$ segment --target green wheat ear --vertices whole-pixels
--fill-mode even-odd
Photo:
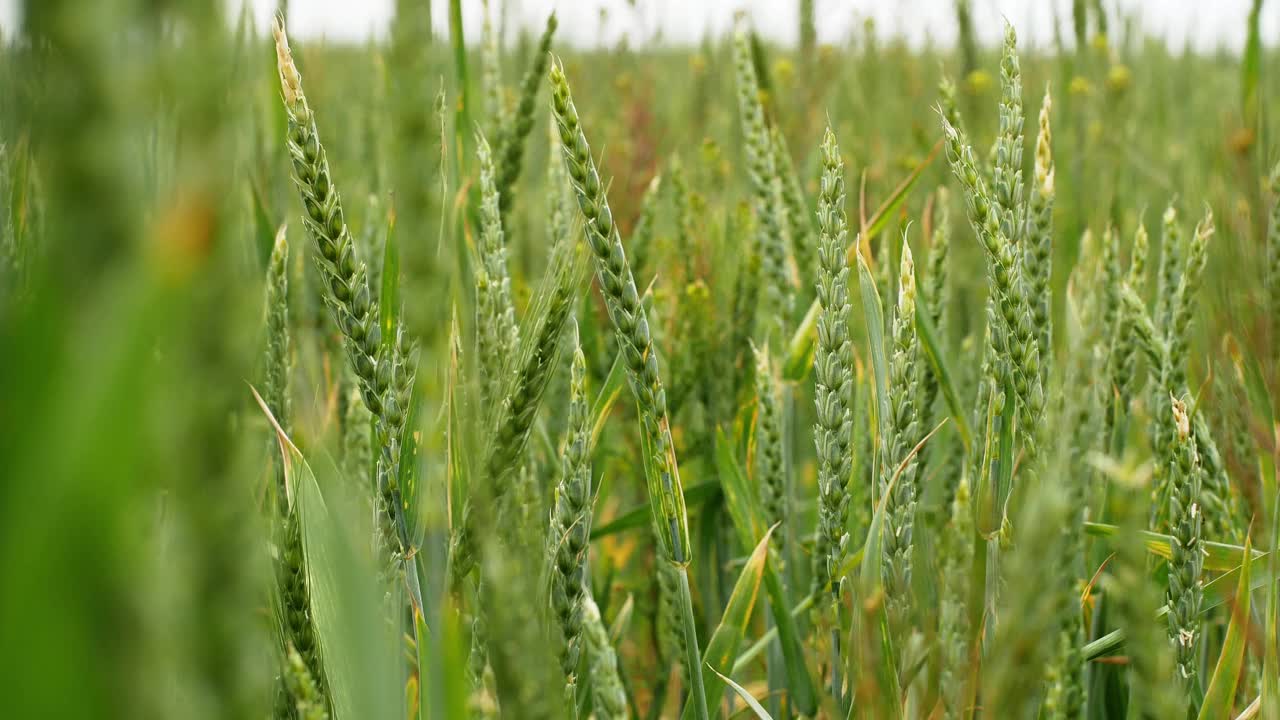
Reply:
[[[1121,312],[1115,323],[1115,332],[1109,342],[1113,352],[1107,363],[1110,376],[1110,385],[1115,388],[1115,401],[1108,403],[1107,427],[1108,435],[1115,424],[1119,413],[1127,410],[1127,404],[1134,391],[1134,378],[1139,350],[1136,335],[1129,330],[1131,322],[1128,313]],[[1125,282],[1129,288],[1141,288],[1146,282],[1146,266],[1149,247],[1149,241],[1145,224],[1139,223],[1135,232],[1130,259],[1130,265]]]
[[[1156,300],[1156,311],[1153,320],[1160,326],[1167,327],[1171,325],[1174,295],[1179,284],[1184,241],[1183,232],[1176,206],[1171,203],[1162,214],[1162,229]]]
[[[1186,360],[1189,356],[1190,326],[1197,305],[1196,298],[1207,261],[1208,245],[1215,232],[1212,210],[1206,208],[1205,215],[1198,224],[1186,248],[1186,259],[1178,280],[1178,284],[1170,303],[1170,323],[1167,329],[1171,365],[1168,385],[1179,393],[1186,384]]]
[[[1003,50],[1000,63],[1002,93],[999,110],[999,129],[994,148],[994,160],[992,170],[992,186],[995,201],[999,208],[1000,229],[1011,243],[1020,244],[1024,235],[1021,220],[1024,216],[1023,207],[1022,159],[1024,140],[1024,123],[1021,76],[1017,48],[1016,34],[1012,25],[1006,21]]]
[[[298,651],[290,645],[287,649],[285,676],[290,693],[294,699],[294,709],[299,720],[328,720],[330,716],[323,692],[313,674]]]
[[[500,212],[501,198],[495,178],[495,170],[489,144],[483,136],[477,137],[481,199],[480,206],[481,227],[477,247],[477,261],[475,265],[477,358],[480,364],[482,402],[488,404],[496,401],[504,380],[501,376],[503,362],[514,354],[519,345],[519,330],[515,319],[502,218]]]
[[[687,510],[672,438],[666,394],[648,321],[608,201],[560,62],[551,63],[552,107],[560,133],[562,158],[576,194],[596,272],[640,418],[642,451],[651,513],[665,560],[677,566],[689,673],[692,684],[691,700],[698,720],[709,718],[703,684],[701,662],[687,573],[691,557]]]
[[[481,50],[482,84],[485,100],[485,113],[490,121],[497,124],[504,115],[504,104],[500,62],[501,58],[498,37],[493,27],[489,0],[483,0],[482,10],[483,18],[481,29]]]
[[[357,259],[355,245],[346,223],[340,196],[331,176],[327,157],[319,136],[314,115],[303,92],[300,75],[293,60],[282,18],[276,18],[273,28],[278,71],[288,123],[287,146],[304,212],[303,224],[319,251],[318,264],[325,287],[325,301],[341,333],[349,363],[356,375],[363,402],[373,416],[378,453],[376,472],[380,510],[380,543],[389,547],[399,563],[412,556],[413,545],[399,485],[402,442],[416,368],[416,352],[397,325],[394,336],[385,341],[364,264]]]
[[[756,480],[767,525],[785,522],[788,512],[787,501],[787,470],[784,459],[783,421],[781,401],[771,360],[767,348],[762,350],[753,348],[755,356],[755,384],[757,404],[755,466]],[[780,528],[771,536],[779,557],[783,557],[785,531]]]
[[[1176,682],[1182,687],[1194,706],[1199,661],[1198,652],[1201,635],[1200,609],[1203,597],[1202,586],[1203,551],[1201,545],[1201,528],[1203,517],[1200,495],[1202,475],[1199,456],[1186,403],[1178,398],[1171,398],[1171,421],[1173,430],[1173,455],[1169,467],[1170,475],[1169,514],[1173,539],[1167,595],[1169,640],[1173,644],[1177,667]]]
[[[537,96],[550,54],[551,44],[558,24],[554,11],[548,17],[537,47],[531,56],[531,61],[522,80],[518,104],[509,124],[503,128],[499,150],[496,181],[501,214],[505,222],[510,213],[514,197],[514,187],[522,168],[525,143],[532,128]]]
[[[970,648],[970,631],[967,607],[970,583],[969,579],[976,535],[973,528],[969,484],[967,474],[962,474],[950,508],[950,520],[944,529],[942,547],[942,595],[940,601],[939,630],[942,650],[941,683],[946,718],[962,718],[966,702],[965,687],[968,682],[971,667]]]
[[[289,389],[289,377],[292,365],[291,350],[291,335],[289,319],[289,297],[288,268],[289,250],[286,227],[282,225],[277,232],[274,245],[269,259],[264,307],[265,311],[266,346],[265,371],[262,395],[275,418],[286,433],[290,431],[292,414]]]
[[[805,197],[791,156],[782,133],[776,125],[770,128],[770,145],[772,149],[775,169],[780,178],[781,197],[785,210],[787,235],[791,244],[791,251],[797,271],[801,277],[808,277],[815,271],[814,260],[814,233]]]
[[[844,206],[844,167],[833,131],[827,127],[822,146],[823,166],[820,187],[818,212],[819,232],[818,262],[820,270],[816,290],[821,309],[818,321],[818,345],[814,356],[815,400],[817,420],[814,430],[818,464],[818,530],[814,562],[815,585],[820,589],[830,586],[833,596],[839,596],[837,570],[847,551],[850,495],[847,486],[854,463],[852,406],[854,387],[852,348],[847,325],[850,308],[847,257],[848,232]]]
[[[593,598],[587,597],[584,602],[583,618],[592,684],[594,716],[603,720],[622,720],[628,717],[627,698],[619,673],[617,654],[611,644],[598,607]]]
[[[1032,317],[1038,340],[1042,382],[1048,382],[1052,349],[1052,335],[1051,318],[1052,298],[1050,284],[1053,249],[1053,208],[1055,192],[1055,172],[1052,154],[1052,134],[1050,120],[1052,101],[1050,91],[1046,89],[1039,117],[1039,130],[1037,136],[1034,169],[1034,183],[1027,209],[1028,225],[1021,258],[1032,310]]]
[[[920,302],[923,310],[932,324],[936,339],[945,346],[948,333],[948,326],[949,264],[951,239],[950,218],[950,194],[945,187],[939,187],[936,193],[934,205],[936,216],[928,252]],[[926,425],[933,422],[931,414],[940,388],[940,379],[930,363],[921,363],[917,407]]]
[[[916,407],[920,369],[920,348],[915,324],[916,286],[914,263],[910,247],[904,238],[900,268],[898,303],[892,325],[892,352],[889,362],[889,417],[884,425],[886,434],[882,441],[883,456],[881,466],[880,493],[893,486],[888,493],[883,543],[886,599],[894,627],[904,632],[910,618],[915,517],[919,490],[917,478],[918,461],[913,449],[922,437],[919,411]]]
[[[651,508],[667,560],[685,566],[691,559],[687,516],[667,410],[667,399],[647,316],[639,296],[604,189],[579,120],[562,67],[558,62],[552,64],[550,73],[553,95],[553,109],[560,133],[562,156],[578,201],[597,275],[627,370],[628,382],[636,399],[646,448],[645,457]]]
[[[785,337],[792,299],[790,282],[787,269],[786,240],[783,223],[783,186],[775,162],[775,153],[760,98],[761,90],[752,56],[750,40],[745,32],[737,31],[733,45],[739,116],[747,147],[748,172],[753,190],[753,203],[758,225],[758,245],[762,263],[764,315],[770,324],[763,336],[779,343]]]
[[[559,621],[562,637],[561,661],[570,689],[576,685],[575,675],[582,643],[584,598],[588,593],[587,550],[591,524],[592,481],[590,455],[590,410],[586,393],[586,361],[579,345],[576,322],[571,322],[572,356],[568,425],[561,455],[560,475],[556,488],[549,535],[552,586],[551,607]]]
[[[1034,474],[1038,464],[1046,399],[1042,376],[1038,334],[1035,329],[1031,304],[1017,259],[1017,249],[1002,230],[1001,221],[1002,210],[987,187],[972,150],[959,130],[942,117],[947,156],[953,172],[963,188],[970,221],[986,254],[992,302],[989,306],[992,335],[996,348],[1012,374],[1013,387],[1020,404],[1022,434],[1029,472]]]

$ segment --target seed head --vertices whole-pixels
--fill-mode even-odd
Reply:
[[[1179,441],[1185,441],[1188,437],[1190,433],[1190,424],[1185,403],[1181,400],[1171,395],[1171,401],[1175,425],[1178,435]]]
[[[1040,193],[1045,196],[1052,196],[1054,192],[1054,180],[1055,170],[1053,164],[1051,145],[1052,139],[1050,116],[1052,100],[1050,91],[1047,87],[1039,116],[1039,133],[1037,137],[1037,143],[1035,159],[1035,174],[1037,187]]]
[[[900,316],[907,317],[914,315],[915,309],[916,292],[914,263],[909,244],[905,242],[903,244],[899,283],[899,297],[898,304]]]
[[[290,107],[296,105],[301,95],[301,79],[292,56],[285,29],[283,16],[278,15],[274,18],[272,29],[277,57],[277,66],[285,101]]]

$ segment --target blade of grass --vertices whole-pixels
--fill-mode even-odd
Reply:
[[[1280,647],[1276,640],[1280,631],[1280,584],[1276,581],[1280,574],[1280,522],[1270,522],[1270,539],[1266,573],[1268,577],[1266,614],[1265,619],[1265,637],[1271,640],[1265,644],[1263,660],[1263,675],[1261,693],[1258,704],[1261,717],[1265,720],[1280,720]],[[1273,482],[1269,489],[1269,497],[1264,497],[1264,505],[1271,508],[1271,518],[1276,518],[1280,512],[1280,493]]]
[[[994,509],[999,513],[991,519],[996,525],[990,530],[993,534],[1000,531],[1008,516],[1008,504],[1011,497],[1016,449],[1014,443],[1017,401],[1012,386],[1012,381],[1006,381],[1004,390],[1005,402],[1000,421],[998,452],[995,463],[991,471],[995,478],[994,484],[996,493]]]
[[[647,528],[651,520],[650,507],[646,504],[626,512],[609,522],[592,529],[590,539],[595,540],[638,528]],[[720,484],[714,481],[708,481],[685,487],[684,494],[686,505],[690,510],[719,496],[721,489]]]
[[[723,682],[733,689],[738,696],[746,703],[759,720],[773,720],[772,716],[764,709],[751,693],[728,677],[713,669],[712,670],[715,674],[722,678]]]
[[[977,469],[978,476],[973,505],[974,527],[980,538],[985,539],[997,532],[999,528],[996,520],[998,513],[997,492],[992,478],[991,465],[994,459],[993,443],[999,444],[996,421],[995,398],[994,394],[990,394],[986,410],[982,438],[982,447],[981,460]]]
[[[1253,0],[1247,23],[1247,39],[1241,63],[1241,110],[1243,119],[1247,127],[1254,128],[1257,120],[1257,90],[1259,83],[1262,55],[1262,45],[1260,35],[1259,18],[1263,0]]]
[[[777,636],[777,628],[775,624],[736,658],[731,670],[731,674],[739,672],[746,668],[748,664],[758,657]],[[816,591],[809,595],[792,609],[791,614],[792,618],[799,618],[811,609],[818,598],[820,593]]]
[[[253,394],[274,427],[283,460],[286,484],[297,499],[311,600],[311,608],[337,718],[390,717],[395,713],[391,699],[403,696],[395,681],[400,675],[389,661],[397,656],[395,645],[381,620],[381,585],[374,570],[357,549],[356,537],[369,537],[369,532],[354,532],[346,520],[329,509],[310,464],[276,422],[255,389]],[[329,488],[341,487],[339,482],[331,482]]]
[[[968,418],[969,413],[960,398],[945,357],[940,351],[935,328],[924,303],[916,303],[916,329],[926,355],[936,375],[952,418],[956,424],[966,454],[970,451],[973,440]]]
[[[455,93],[458,99],[455,111],[455,137],[458,147],[454,157],[456,171],[455,184],[461,186],[462,177],[466,174],[465,160],[471,156],[471,141],[469,137],[474,126],[470,113],[472,92],[467,62],[467,50],[463,25],[462,0],[449,0],[449,30],[453,54],[456,85]]]
[[[384,234],[384,252],[379,300],[379,319],[382,325],[382,345],[389,348],[395,342],[396,330],[399,322],[401,305],[399,288],[400,256],[395,229],[395,209],[388,209]]]
[[[1208,541],[1203,543],[1206,552],[1204,564],[1204,569],[1214,571],[1233,571],[1239,568],[1239,559],[1244,549],[1242,546]],[[1141,535],[1145,547],[1151,553],[1167,560],[1170,556],[1172,538],[1168,535],[1142,530]],[[1084,529],[1087,535],[1105,538],[1111,543],[1118,542],[1119,528],[1114,525],[1091,522],[1084,522]],[[1251,549],[1252,559],[1259,559],[1270,554],[1257,549]]]
[[[884,436],[883,427],[889,415],[888,380],[888,367],[884,336],[884,318],[879,292],[872,274],[863,256],[859,255],[857,259],[859,275],[859,282],[869,347],[873,368],[874,385],[877,402],[871,406],[875,415],[872,425],[877,429],[873,436],[877,439]]]
[[[783,379],[797,383],[803,381],[811,371],[816,350],[816,322],[822,306],[816,299],[809,307],[789,343],[783,367]]]
[[[608,374],[597,395],[591,411],[593,420],[590,425],[591,429],[591,447],[595,446],[612,408],[625,386],[626,373],[621,354],[617,354]],[[686,498],[689,490],[686,489]]]
[[[929,167],[943,145],[943,138],[938,138],[929,154],[891,193],[869,220],[862,223],[859,242],[850,248],[850,255],[856,252],[870,256],[870,241],[885,227],[895,211],[902,205],[924,170]]]
[[[267,207],[260,190],[258,182],[254,181],[250,183],[254,226],[254,235],[260,269],[264,271],[267,267],[277,231],[271,217],[270,211]]]
[[[720,621],[707,644],[703,657],[703,670],[704,686],[709,705],[717,708],[724,688],[721,671],[731,672],[731,667],[738,649],[744,638],[756,601],[768,553],[768,541],[775,528],[771,528],[760,541],[744,566],[733,588]],[[683,716],[685,720],[693,718],[692,704],[687,702]]]
[[[1230,716],[1245,655],[1251,604],[1250,569],[1252,564],[1251,541],[1247,538],[1243,549],[1240,576],[1225,640],[1199,714],[1199,720],[1227,720]]]
[[[805,661],[795,620],[787,609],[792,607],[773,560],[766,557],[763,581],[768,595],[770,611],[778,630],[778,636],[785,662],[792,705],[799,712],[810,716],[817,710],[816,692]],[[726,505],[742,545],[747,548],[756,545],[765,534],[766,529],[762,520],[763,514],[753,487],[748,482],[734,455],[735,444],[728,439],[722,428],[718,428],[715,449],[717,473],[725,496]]]

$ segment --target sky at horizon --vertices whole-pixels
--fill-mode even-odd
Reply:
[[[634,8],[628,0],[489,0],[494,7],[505,10],[505,35],[512,38],[521,26],[539,30],[547,14],[556,9],[561,24],[557,39],[582,48],[615,44],[624,37],[634,46],[655,39],[668,44],[697,43],[706,33],[721,34],[731,27],[736,12],[747,11],[755,27],[775,43],[796,43],[798,0],[636,0]],[[880,38],[904,38],[915,47],[931,42],[950,46],[956,38],[953,0],[815,0],[819,42],[838,43],[861,29],[867,17],[873,19]],[[1241,48],[1251,0],[1103,0],[1111,16],[1131,15],[1141,28],[1180,49],[1187,42],[1200,51]],[[290,30],[297,36],[355,43],[385,35],[396,0],[290,0]],[[1045,46],[1053,41],[1055,15],[1062,18],[1064,34],[1070,35],[1070,0],[972,0],[975,31],[985,45],[998,41],[1005,18],[1014,23],[1024,46]],[[1280,31],[1280,3],[1263,4],[1261,28],[1264,45],[1273,46]],[[278,0],[225,0],[231,16],[246,2],[261,26],[268,22]],[[484,11],[484,0],[462,0],[463,22],[469,37],[477,37]],[[8,35],[17,24],[20,0],[0,0],[0,25]],[[433,0],[433,20],[438,34],[447,33],[447,0]]]

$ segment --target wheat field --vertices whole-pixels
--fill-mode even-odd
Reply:
[[[1259,32],[1259,0],[1239,26],[1241,52],[1180,50],[1100,0],[1076,0],[1056,22],[1053,43],[1028,47],[1012,24],[975,31],[972,0],[954,1],[955,47],[888,38],[869,23],[834,45],[816,41],[831,7],[796,1],[797,45],[769,43],[748,14],[689,48],[655,39],[582,49],[558,40],[558,19],[591,10],[574,2],[503,44],[503,3],[484,3],[483,24],[463,27],[463,3],[397,0],[388,36],[353,45],[291,35],[287,1],[268,26],[215,1],[28,0],[0,53],[0,501],[0,691],[11,718],[465,719],[475,718],[1225,719],[1280,718],[1280,154],[1269,142],[1280,116],[1280,57]],[[448,33],[433,32],[432,11],[447,14]]]

